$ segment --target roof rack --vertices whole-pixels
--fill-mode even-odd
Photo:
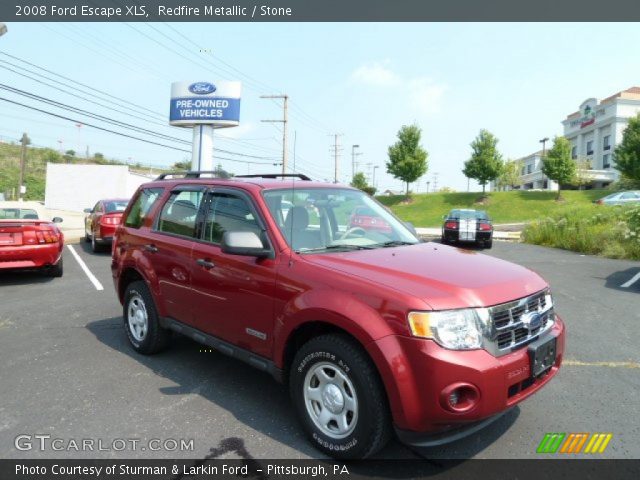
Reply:
[[[269,179],[286,178],[298,178],[304,181],[311,181],[311,178],[303,174],[298,173],[294,173],[290,174],[285,173],[283,174],[254,174],[240,175],[236,175],[235,178],[265,178]]]
[[[217,171],[177,171],[175,172],[167,172],[163,173],[156,178],[156,180],[164,180],[168,177],[174,177],[181,176],[184,178],[199,178],[203,174],[214,174],[214,178],[222,178],[217,175],[221,172]]]

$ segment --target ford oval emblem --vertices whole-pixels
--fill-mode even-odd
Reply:
[[[216,86],[211,83],[205,82],[197,82],[189,85],[188,90],[192,93],[200,95],[210,94],[216,91]]]
[[[540,313],[536,312],[527,312],[521,316],[521,320],[525,328],[531,331],[537,329],[541,327],[543,322],[543,317]]]

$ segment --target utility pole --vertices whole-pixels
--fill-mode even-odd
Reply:
[[[264,95],[259,98],[266,99],[283,99],[283,119],[279,120],[262,120],[262,122],[273,123],[283,123],[283,142],[282,173],[285,174],[287,169],[288,152],[287,149],[287,136],[288,114],[288,95],[284,94],[278,95]]]
[[[434,193],[437,192],[438,178],[439,174],[438,172],[434,172],[432,176],[433,176],[433,191]]]
[[[22,202],[24,193],[26,193],[26,190],[23,185],[24,185],[25,171],[26,161],[27,145],[31,144],[27,133],[23,133],[21,140],[21,151],[20,170],[18,190],[18,196]]]
[[[361,147],[358,145],[352,145],[352,180],[355,175],[356,171],[356,164],[355,159],[357,155],[361,155],[361,153],[357,153],[356,154],[355,149]]]
[[[339,159],[342,148],[339,144],[339,137],[344,135],[340,133],[336,133],[332,135],[334,138],[334,144],[332,148],[332,152],[334,155],[334,183],[339,183]]]

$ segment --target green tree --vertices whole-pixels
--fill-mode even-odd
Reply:
[[[635,182],[640,182],[640,113],[634,118],[630,119],[629,123],[624,131],[622,140],[615,150],[614,159],[617,169],[621,172],[623,176]]]
[[[522,162],[518,160],[508,160],[503,163],[503,166],[501,172],[499,176],[496,180],[496,184],[498,188],[504,189],[507,187],[513,189],[521,183],[520,177]]]
[[[408,126],[403,126],[399,131],[397,135],[398,141],[393,145],[388,148],[388,152],[389,160],[386,164],[387,173],[391,174],[395,178],[402,180],[406,185],[406,196],[409,197],[409,184],[416,181],[428,171],[428,164],[427,160],[428,154],[425,149],[420,146],[421,130],[416,124]]]
[[[502,157],[497,148],[498,138],[483,128],[471,144],[472,150],[471,158],[465,162],[463,172],[466,177],[475,179],[483,186],[483,195],[485,194],[486,184],[491,181],[496,180],[502,172]]]
[[[182,160],[184,161],[179,161],[174,163],[172,167],[172,169],[177,170],[191,170],[191,160]]]
[[[357,172],[354,176],[350,184],[353,187],[363,191],[368,194],[372,196],[376,193],[377,189],[375,187],[368,185],[366,179],[365,174],[361,172]]]
[[[572,158],[571,151],[572,147],[570,142],[564,137],[555,137],[552,148],[547,151],[546,155],[543,159],[542,172],[549,178],[558,183],[558,189],[557,200],[561,199],[561,188],[563,184],[569,184],[573,182],[576,176],[576,163]]]

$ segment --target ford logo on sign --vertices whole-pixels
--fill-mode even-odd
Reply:
[[[188,88],[189,91],[195,94],[202,95],[206,94],[210,94],[216,91],[216,87],[212,84],[207,82],[198,82],[191,84]]]
[[[521,316],[521,322],[523,323],[524,327],[531,331],[535,330],[542,326],[543,321],[543,317],[540,313],[536,312],[527,312]]]

